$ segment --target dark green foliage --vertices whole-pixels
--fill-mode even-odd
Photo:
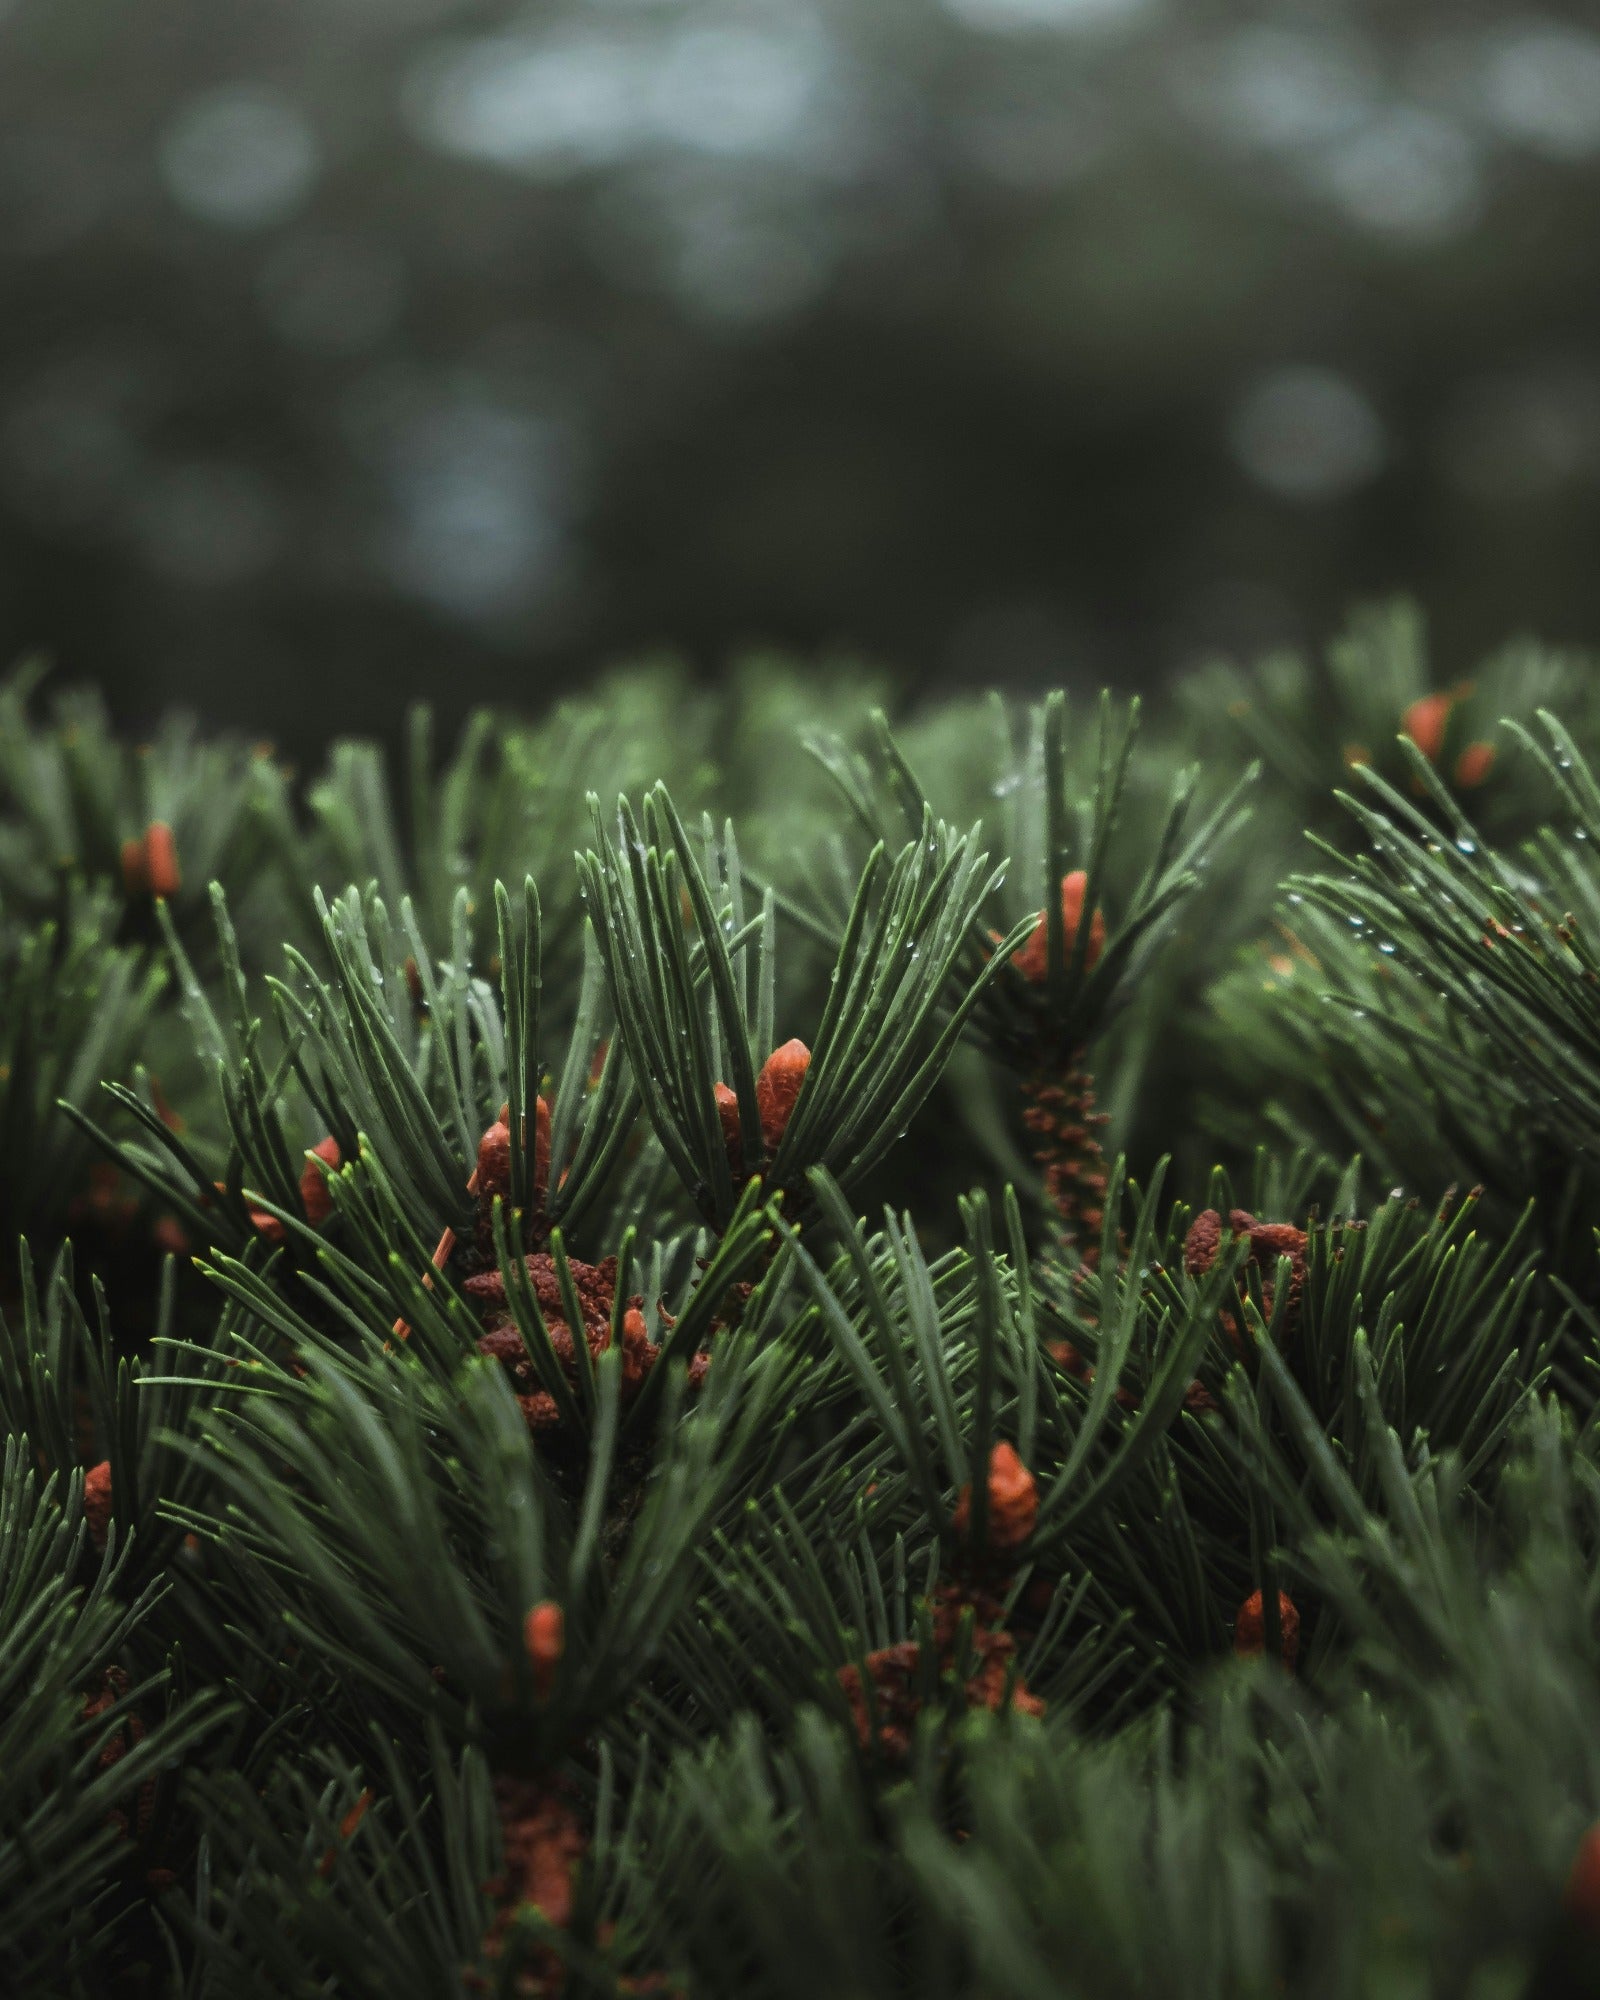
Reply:
[[[63,920],[15,921],[0,934],[0,1223],[8,1253],[20,1233],[58,1233],[76,1198],[82,1209],[89,1191],[87,1166],[93,1150],[58,1112],[57,1105],[91,1102],[102,1079],[122,1076],[154,1030],[154,1012],[167,979],[163,968],[137,947],[106,942],[112,921],[110,896],[77,892]]]
[[[96,1564],[82,1516],[82,1478],[40,1472],[29,1436],[15,1432],[7,1440],[0,1484],[0,1715],[0,1954],[15,1991],[102,1991],[118,1961],[138,1889],[125,1864],[127,1841],[115,1816],[149,1822],[139,1844],[159,1842],[181,1762],[215,1732],[219,1709],[209,1689],[182,1695],[180,1674],[152,1647],[148,1630],[161,1586],[139,1588],[113,1542]]]
[[[399,784],[367,745],[341,744],[301,799],[269,760],[172,729],[141,759],[71,701],[35,723],[25,678],[0,695],[0,1122],[4,1123],[0,1540],[0,1966],[19,1995],[356,1995],[1056,1996],[1556,1996],[1600,1989],[1600,1911],[1563,1888],[1600,1805],[1600,1197],[1591,1140],[1600,1119],[1600,715],[1576,666],[1523,649],[1433,704],[1416,622],[1395,610],[1359,620],[1321,677],[1290,661],[1199,674],[1152,725],[1115,706],[957,704],[887,722],[855,691],[764,662],[721,698],[643,670],[539,723],[470,717],[442,763],[424,717]],[[774,1125],[762,1065],[796,1037],[811,1046],[799,1091]],[[122,850],[167,825],[182,881],[164,898]]]

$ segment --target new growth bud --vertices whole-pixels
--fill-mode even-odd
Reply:
[[[121,848],[121,865],[125,891],[130,896],[146,895],[168,899],[176,895],[182,883],[172,828],[164,821],[152,821],[142,837],[126,839]]]
[[[1262,1592],[1257,1588],[1240,1608],[1235,1621],[1234,1652],[1240,1658],[1257,1657],[1263,1654],[1265,1647],[1264,1606]],[[1298,1655],[1300,1620],[1297,1608],[1287,1594],[1280,1590],[1278,1597],[1281,1655],[1284,1667],[1292,1669]]]
[[[532,1670],[536,1697],[542,1701],[549,1698],[564,1650],[564,1613],[560,1604],[547,1599],[535,1605],[526,1615],[523,1631],[524,1649]]]
[[[995,1444],[989,1460],[987,1538],[991,1550],[1009,1554],[1018,1549],[1030,1537],[1038,1516],[1039,1500],[1035,1479],[1008,1441]],[[969,1529],[971,1513],[971,1485],[962,1487],[951,1525],[958,1536],[965,1536]]]
[[[1061,881],[1061,912],[1064,935],[1064,958],[1069,963],[1076,948],[1088,885],[1086,872],[1080,869],[1069,872]],[[1048,922],[1046,913],[1041,912],[1034,930],[1011,963],[1030,983],[1043,984],[1048,974]],[[1092,970],[1104,950],[1106,927],[1103,913],[1097,908],[1092,914],[1084,960],[1085,970]]]
[[[756,1096],[764,1143],[769,1157],[776,1152],[783,1138],[808,1072],[811,1059],[809,1048],[799,1039],[791,1039],[769,1055],[756,1080]]]
[[[331,1172],[338,1171],[342,1163],[340,1148],[336,1140],[329,1135],[310,1150],[313,1157],[307,1160],[299,1182],[300,1197],[307,1220],[314,1227],[320,1227],[332,1213],[333,1205],[323,1168]]]

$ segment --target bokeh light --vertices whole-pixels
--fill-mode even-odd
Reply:
[[[1588,249],[1600,218],[1600,23],[1510,6],[1123,0],[337,0],[240,11],[167,0],[71,19],[47,0],[13,0],[0,25],[0,643],[10,655],[44,645],[143,715],[185,691],[236,686],[243,722],[291,744],[387,723],[442,676],[453,697],[514,688],[533,704],[614,655],[671,643],[713,667],[749,641],[861,650],[918,675],[1151,679],[1203,651],[1305,638],[1373,591],[1419,591],[1446,659],[1535,624],[1558,641],[1598,637],[1600,278]],[[266,678],[217,674],[207,661],[291,659],[323,711],[279,716]]]
[[[162,137],[159,158],[163,178],[174,203],[196,219],[229,229],[256,229],[284,221],[305,203],[317,179],[321,163],[318,143],[303,113],[288,97],[263,85],[227,85],[198,95],[180,106]]]

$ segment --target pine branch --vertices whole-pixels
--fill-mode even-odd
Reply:
[[[777,1089],[764,1112],[758,1082],[775,1076],[760,1046],[773,1030],[772,898],[759,919],[747,914],[731,828],[720,845],[708,834],[709,880],[664,787],[645,801],[642,832],[625,801],[619,805],[620,843],[613,848],[595,805],[595,848],[579,858],[616,1016],[657,1137],[697,1208],[717,1227],[726,1224],[744,1171],[759,1171],[769,1188],[800,1191],[807,1171],[820,1165],[847,1182],[865,1174],[887,1152],[943,1070],[964,1024],[1000,966],[999,954],[947,1001],[953,968],[980,907],[997,880],[975,842],[929,820],[890,865],[880,847],[866,863],[845,925],[812,1051],[801,1046],[795,1062],[804,1080],[792,1095]],[[748,950],[758,935],[761,952],[752,979]],[[718,1092],[729,1092],[725,1124]]]

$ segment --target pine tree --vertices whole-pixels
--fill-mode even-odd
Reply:
[[[626,671],[539,722],[473,715],[449,752],[419,714],[398,780],[374,746],[343,743],[302,787],[265,752],[174,722],[141,748],[28,671],[0,690],[0,1417],[0,1966],[18,1995],[286,1995],[1127,1996],[1579,1995],[1600,1989],[1600,997],[1600,714],[1585,663],[1519,646],[1469,682],[1434,682],[1414,613],[1361,613],[1323,662],[1204,668],[1156,705],[956,700],[888,717],[868,676],[754,662],[717,695],[664,665]]]

